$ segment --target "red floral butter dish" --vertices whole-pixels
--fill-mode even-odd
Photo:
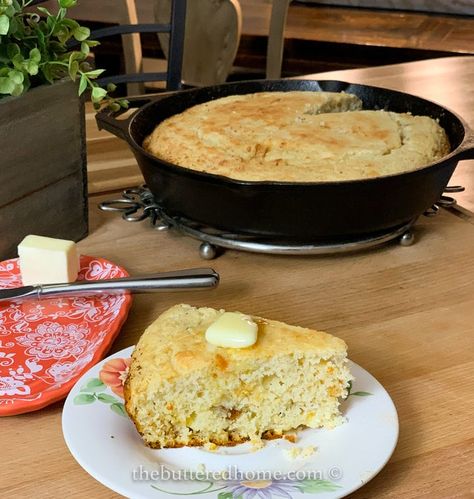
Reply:
[[[65,397],[80,376],[105,355],[126,320],[131,303],[131,294],[126,293],[108,294],[103,293],[87,296],[66,296],[39,300],[33,299],[0,302],[0,416],[15,415],[40,409]],[[102,280],[129,276],[124,269],[104,259],[81,255],[79,280]],[[0,262],[0,288],[14,288],[22,285],[17,258]]]

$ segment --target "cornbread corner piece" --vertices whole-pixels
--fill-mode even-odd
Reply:
[[[286,432],[304,427],[316,428],[323,427],[330,428],[344,422],[339,410],[340,398],[346,396],[348,384],[352,378],[346,364],[346,345],[343,340],[325,333],[253,316],[258,326],[258,341],[251,347],[241,349],[216,347],[205,341],[205,330],[225,311],[180,304],[166,311],[146,329],[133,352],[131,365],[125,384],[125,408],[148,447],[157,448],[205,445],[209,443],[226,446],[248,441],[283,437]]]

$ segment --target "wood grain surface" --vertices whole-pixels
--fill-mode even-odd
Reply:
[[[0,149],[2,155],[0,179],[0,259],[15,257],[17,244],[34,229],[46,236],[79,240],[87,234],[87,210],[86,153],[84,139],[84,105],[77,95],[77,86],[72,82],[65,81],[32,89],[20,98],[6,98],[1,100]]]
[[[286,38],[291,39],[353,44],[358,45],[401,48],[414,48],[472,54],[474,38],[474,18],[470,16],[460,16],[379,9],[342,7],[292,2],[289,9],[285,32]],[[271,16],[272,0],[240,0],[244,16],[243,33],[247,36],[267,36]]]
[[[417,243],[409,247],[392,244],[370,251],[342,256],[310,257],[288,257],[227,252],[212,263],[221,276],[221,286],[213,291],[136,295],[129,317],[111,351],[115,352],[136,342],[146,326],[161,312],[173,304],[181,302],[245,311],[292,323],[327,330],[348,342],[350,358],[373,374],[388,390],[398,410],[400,423],[400,437],[394,455],[377,477],[350,496],[354,498],[430,498],[473,497],[472,463],[474,459],[473,397],[474,250],[474,214],[459,206],[430,219],[422,216],[416,227]],[[0,496],[20,498],[41,497],[114,498],[118,496],[91,478],[70,455],[62,438],[61,421],[62,402],[37,412],[1,419],[2,469],[0,476]],[[89,237],[79,243],[80,252],[104,257],[124,266],[134,275],[203,265],[196,241],[170,232],[158,232],[146,223],[125,223],[115,214],[98,212],[97,203],[111,194],[90,196],[91,225]],[[468,74],[473,72],[473,58],[461,60],[434,61],[430,66],[403,65],[397,68],[378,68],[379,72],[367,76],[392,87],[407,85],[408,79],[419,84],[410,91],[433,98],[455,109],[473,124],[473,94]],[[116,166],[114,158],[125,161],[123,149],[116,149],[110,136],[103,143],[91,132],[91,181],[95,192],[121,187],[127,178],[134,180],[129,165]],[[110,177],[120,175],[122,184],[106,182],[108,170]],[[99,157],[108,168],[94,169],[94,162]],[[93,182],[97,171],[103,175],[102,184]],[[472,167],[463,178],[472,182]],[[427,85],[436,74],[437,85]]]

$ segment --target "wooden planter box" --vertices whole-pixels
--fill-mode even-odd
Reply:
[[[84,104],[77,94],[77,86],[71,82],[61,82],[53,85],[47,85],[33,89],[21,97],[0,99],[0,259],[16,256],[16,247],[26,234],[31,234],[70,239],[76,241],[86,236],[88,231],[87,187]]]

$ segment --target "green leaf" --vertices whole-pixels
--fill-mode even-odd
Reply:
[[[41,61],[41,54],[38,48],[34,47],[36,48],[31,49],[29,53],[29,59],[35,62],[38,63]]]
[[[20,31],[21,27],[21,25],[17,18],[13,17],[14,18],[10,18],[9,36],[15,35]]]
[[[220,492],[218,495],[218,499],[233,499],[234,496],[232,492]]]
[[[372,396],[373,394],[368,392],[362,391],[359,391],[351,393],[352,396]]]
[[[81,388],[80,392],[85,392],[102,391],[106,389],[106,387],[104,383],[98,378],[92,378],[82,387]]]
[[[7,54],[9,59],[13,59],[16,55],[20,54],[20,49],[18,44],[14,43],[10,43],[7,47]]]
[[[10,25],[10,20],[8,16],[4,14],[0,15],[0,35],[4,35],[8,34],[9,29]]]
[[[305,493],[311,493],[328,492],[337,490],[340,486],[328,480],[311,480],[303,480],[299,483],[294,485],[302,492]]]
[[[48,32],[53,31],[55,28],[56,20],[54,16],[48,16],[46,19],[46,25]]]
[[[91,98],[94,103],[98,103],[105,97],[107,93],[106,90],[100,87],[94,87],[92,91],[92,93]]]
[[[30,78],[29,80],[28,74],[25,74],[24,76],[23,89],[23,93],[27,92],[29,89],[31,85]]]
[[[76,21],[72,19],[66,18],[67,19],[63,19],[61,23],[62,25],[67,27],[73,31],[78,28],[80,27],[79,23]]]
[[[74,60],[70,62],[68,69],[69,75],[72,81],[76,81],[77,74],[79,70],[79,64],[77,60]]]
[[[81,61],[84,60],[84,54],[80,51],[73,51],[71,52],[70,52],[68,57],[70,61],[75,60]]]
[[[116,112],[120,110],[121,108],[120,104],[117,102],[111,102],[108,106],[108,107],[111,111]]]
[[[124,417],[127,417],[127,414],[124,407],[124,404],[119,402],[117,402],[110,405],[111,410],[112,410],[116,413]]]
[[[50,39],[49,46],[49,51],[53,50],[52,51],[57,54],[63,54],[67,52],[67,48],[61,43],[57,41],[51,40]]]
[[[11,94],[13,96],[19,96],[23,93],[24,89],[24,87],[22,83],[18,83],[20,84],[15,84],[14,88]]]
[[[77,2],[77,0],[59,0],[59,4],[61,8],[65,8],[66,9],[76,6]]]
[[[113,403],[117,403],[117,398],[113,396],[104,393],[100,393],[97,397],[99,401],[109,404]]]
[[[89,45],[85,42],[81,42],[81,52],[85,55],[87,56],[89,54],[90,50]]]
[[[55,35],[60,42],[64,44],[65,43],[70,39],[71,35],[70,36],[70,32],[67,28],[61,27],[56,31],[55,29]]]
[[[14,84],[18,85],[23,83],[24,79],[24,75],[21,71],[15,70],[11,70],[8,75],[10,79]]]
[[[53,15],[48,9],[44,7],[39,6],[35,8],[46,16],[53,16]]]
[[[46,81],[51,84],[55,82],[54,81],[52,71],[52,66],[49,64],[44,64],[42,68],[42,74]]]
[[[61,22],[65,17],[67,13],[67,10],[64,8],[60,8],[58,11],[57,15],[57,19]]]
[[[92,70],[87,72],[87,76],[92,79],[94,79],[101,75],[106,70],[102,69],[95,69],[97,70]]]
[[[14,68],[20,70],[20,71],[24,69],[23,62],[24,64],[24,59],[22,55],[20,54],[16,54],[12,59],[12,61]]]
[[[74,38],[78,41],[83,41],[87,39],[90,35],[90,30],[89,28],[80,26],[81,27],[76,28],[73,33]]]
[[[6,7],[5,14],[9,17],[11,18],[15,15],[16,11],[17,13],[20,9],[19,5],[18,8],[12,3]]]
[[[85,43],[91,48],[96,47],[100,45],[100,42],[93,40],[86,40]]]
[[[93,403],[95,400],[95,396],[91,394],[87,394],[83,393],[78,395],[73,399],[73,403],[76,405],[84,405]]]
[[[14,83],[10,78],[6,77],[0,77],[0,94],[2,94],[11,95],[15,88],[15,84]]]
[[[45,47],[45,35],[39,28],[36,32],[36,35],[38,39],[38,44],[44,51]]]
[[[39,65],[34,61],[28,60],[30,61],[25,61],[26,65],[26,69],[29,75],[37,75],[39,70]]]
[[[80,79],[78,94],[79,96],[83,94],[87,88],[87,79],[85,75],[83,74]]]

